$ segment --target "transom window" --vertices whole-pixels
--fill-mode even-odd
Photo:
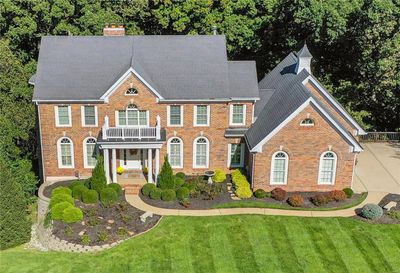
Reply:
[[[96,158],[97,154],[96,143],[96,139],[94,138],[87,138],[84,142],[84,162],[85,168],[94,168],[96,164],[97,160]]]
[[[314,126],[314,120],[310,118],[305,118],[307,119],[302,120],[300,124],[302,126]]]
[[[230,124],[233,125],[245,125],[245,105],[241,104],[233,104],[235,105],[231,105],[230,112]]]
[[[73,145],[72,141],[68,138],[65,137],[58,140],[58,162],[59,168],[73,168],[74,166],[73,149]]]
[[[273,184],[282,185],[287,184],[288,168],[288,163],[289,159],[288,155],[284,152],[280,151],[275,153],[272,157],[271,170],[271,174],[270,183]]]
[[[125,93],[127,95],[136,95],[138,94],[138,90],[135,88],[132,87],[128,89]]]
[[[148,112],[145,110],[138,110],[136,106],[132,104],[130,104],[127,108],[126,110],[122,110],[118,111],[118,125],[121,126],[147,126],[148,124]]]
[[[183,118],[182,107],[181,105],[172,105],[167,108],[169,108],[168,119],[168,125],[171,126],[180,126],[183,124],[182,121]]]
[[[71,126],[71,111],[70,106],[66,106],[62,105],[64,106],[56,106],[55,110],[56,114],[56,126]]]
[[[335,182],[337,158],[336,154],[333,152],[329,151],[322,154],[320,159],[318,183],[321,184],[334,184]]]
[[[168,141],[168,151],[169,161],[172,168],[182,168],[183,166],[183,143],[181,139],[176,137],[172,138]]]
[[[97,110],[96,106],[83,106],[82,114],[83,116],[83,126],[97,126]]]
[[[208,168],[209,162],[209,143],[207,139],[203,137],[200,137],[194,140],[194,168]]]
[[[230,144],[228,145],[229,153],[228,155],[229,157],[228,167],[243,167],[244,163],[244,144],[240,143],[238,144]]]
[[[193,108],[195,108],[194,119],[194,125],[197,126],[208,126],[209,124],[209,106],[205,105],[197,105]]]

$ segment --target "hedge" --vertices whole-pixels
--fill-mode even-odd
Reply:
[[[73,200],[72,196],[65,194],[56,194],[50,198],[50,208],[51,208],[55,205],[62,202],[67,202],[73,205],[74,205],[74,198]]]
[[[107,187],[107,188],[102,189],[100,193],[100,199],[103,205],[107,207],[116,203],[118,199],[118,196],[114,189],[110,188]]]
[[[86,189],[88,190],[83,191],[82,196],[82,201],[87,204],[93,204],[98,202],[99,200],[99,196],[97,192],[98,191],[92,190]]]
[[[61,202],[57,204],[53,206],[53,207],[51,210],[51,219],[56,220],[62,220],[63,216],[63,213],[65,209],[69,207],[74,207],[68,202]]]
[[[83,192],[88,190],[88,188],[82,184],[81,184],[74,186],[72,189],[72,196],[76,199],[80,199],[81,201],[82,197],[82,194]]]
[[[79,208],[73,207],[69,207],[65,209],[64,208],[62,220],[66,223],[73,223],[81,221],[83,218],[83,213],[81,209]]]
[[[155,186],[157,185],[150,183],[145,184],[142,188],[141,191],[144,196],[150,196],[150,192],[157,187]]]
[[[72,193],[71,189],[70,189],[66,187],[60,186],[55,188],[54,188],[51,193],[51,197],[52,196],[59,194],[66,194],[71,196],[72,194]]]
[[[110,184],[106,187],[111,188],[117,193],[118,196],[122,196],[122,188],[119,184],[115,183],[112,183]]]
[[[226,174],[223,170],[219,169],[216,169],[215,172],[215,176],[214,174],[213,180],[214,182],[219,183],[224,182],[226,179]]]

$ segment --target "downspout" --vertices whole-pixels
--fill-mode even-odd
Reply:
[[[42,178],[42,182],[44,183],[46,181],[45,172],[44,156],[43,153],[42,134],[41,126],[40,109],[38,102],[36,102],[38,117],[39,132],[40,148],[40,156],[41,160],[40,164],[42,172],[41,174]]]
[[[256,153],[251,153],[252,159],[251,177],[251,189],[254,190],[254,173],[255,161],[255,157]]]
[[[351,189],[353,189],[354,180],[355,170],[356,165],[357,161],[357,157],[359,153],[356,153],[354,157],[353,167],[352,174],[351,185]]]

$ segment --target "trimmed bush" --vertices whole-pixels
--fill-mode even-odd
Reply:
[[[164,157],[164,161],[159,177],[159,184],[161,189],[174,189],[174,178],[172,169],[168,160],[168,156],[167,155]]]
[[[257,198],[263,198],[267,197],[267,192],[262,189],[258,189],[254,192],[254,196]]]
[[[149,183],[145,184],[142,188],[141,191],[144,196],[149,196],[151,191],[156,188],[155,184]]]
[[[183,187],[179,188],[176,192],[176,195],[177,199],[182,201],[183,200],[188,198],[189,196],[189,189],[185,187]]]
[[[240,169],[238,169],[234,170],[231,174],[232,180],[234,180],[238,177],[243,175]]]
[[[82,194],[83,192],[88,190],[87,186],[86,188],[82,183],[78,185],[76,185],[76,186],[72,188],[72,196],[76,199],[80,199],[81,201],[82,197]]]
[[[351,198],[353,196],[354,192],[351,188],[345,188],[344,187],[343,192],[345,192],[345,193],[347,197],[347,198]]]
[[[250,187],[241,187],[237,188],[235,192],[238,197],[243,199],[252,197],[253,196],[253,192],[251,191]]]
[[[378,205],[370,203],[365,205],[364,206],[361,211],[361,216],[367,219],[375,220],[380,218],[383,214],[383,209]]]
[[[286,199],[287,193],[286,191],[280,188],[276,188],[272,190],[271,193],[272,198],[276,199],[274,200],[282,201]]]
[[[216,169],[215,172],[215,176],[214,174],[213,180],[214,182],[219,183],[224,182],[226,179],[226,174],[223,170],[219,169]]]
[[[170,189],[166,189],[162,191],[161,198],[164,201],[174,201],[176,198],[176,194],[174,190]]]
[[[345,200],[347,197],[346,193],[344,191],[340,190],[334,190],[328,193],[330,199],[333,200],[337,202]]]
[[[175,176],[174,179],[174,185],[176,189],[177,187],[177,189],[181,187],[185,182],[185,180],[179,177]]]
[[[175,176],[180,178],[184,180],[185,180],[186,176],[184,172],[179,172],[175,174]]]
[[[296,207],[302,207],[304,204],[304,200],[303,196],[302,196],[298,194],[295,195],[291,196],[290,196],[287,201],[291,206]]]
[[[107,207],[112,205],[116,203],[118,199],[118,196],[114,189],[110,188],[107,187],[107,188],[102,189],[100,193],[100,199],[103,205]]]
[[[84,185],[84,180],[77,180],[73,181],[69,186],[68,185],[69,189],[73,190],[74,187],[78,185]]]
[[[63,212],[66,208],[70,207],[74,207],[68,202],[61,202],[53,206],[53,208],[51,208],[51,219],[56,220],[61,220],[63,217]]]
[[[102,192],[100,191],[107,186],[107,182],[104,169],[104,160],[102,156],[98,156],[96,165],[92,172],[92,175],[90,183],[90,188],[97,191],[98,193]]]
[[[161,199],[162,191],[160,188],[155,188],[151,190],[149,195],[151,199],[155,200],[159,200]]]
[[[325,194],[318,194],[314,196],[310,199],[313,204],[317,206],[321,206],[326,204],[329,203],[329,197]]]
[[[67,202],[71,204],[72,205],[74,205],[74,198],[73,200],[72,196],[65,194],[56,194],[50,198],[50,208],[51,208],[57,204],[63,202]]]
[[[83,218],[83,213],[81,209],[80,208],[72,207],[68,207],[64,209],[63,214],[62,220],[66,223],[73,223],[81,221]]]
[[[82,196],[82,201],[87,204],[93,204],[98,202],[99,200],[99,196],[96,190],[87,190],[83,191]]]
[[[58,187],[53,189],[51,193],[51,197],[52,196],[59,194],[63,194],[70,195],[71,197],[72,193],[71,189],[70,189],[66,187],[60,186]]]
[[[106,187],[111,188],[117,193],[118,196],[122,196],[122,188],[119,184],[115,183],[112,183],[110,184]]]

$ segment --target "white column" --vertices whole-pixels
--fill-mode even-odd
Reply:
[[[103,149],[104,157],[104,163],[105,173],[107,184],[110,183],[110,176],[109,159],[109,149]]]
[[[116,149],[114,149],[116,148],[112,149],[112,181],[113,183],[117,183],[117,168],[116,164],[117,166],[116,159]]]
[[[148,149],[148,183],[153,183],[152,176],[152,149]]]
[[[160,153],[160,149],[156,149],[155,152],[155,183],[157,183],[157,180],[159,172],[159,163]]]

